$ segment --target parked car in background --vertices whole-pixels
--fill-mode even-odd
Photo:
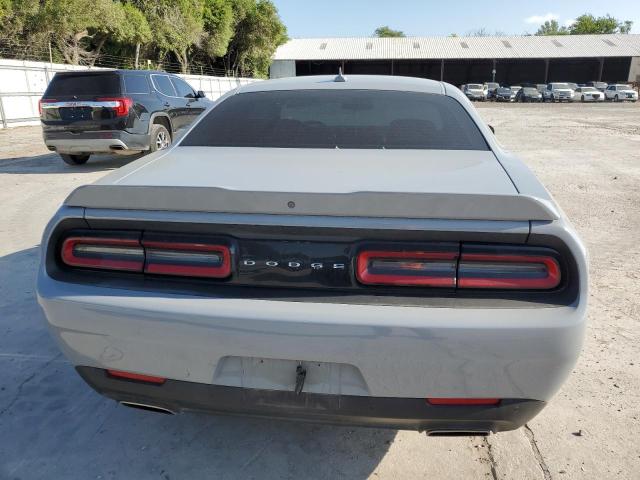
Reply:
[[[496,91],[495,101],[500,102],[511,102],[515,100],[516,94],[511,88],[507,87],[499,87]]]
[[[592,86],[586,86],[582,87],[578,87],[575,92],[575,96],[574,99],[583,102],[595,102],[604,101],[604,93]]]
[[[548,84],[546,89],[543,94],[544,101],[559,102],[565,101],[569,102],[572,101],[575,94],[574,90],[570,87],[568,83],[553,82]]]
[[[575,93],[577,89],[581,86],[576,83],[571,82],[567,82],[567,84],[572,91],[573,93],[573,97],[572,95],[571,101],[579,101],[579,96]]]
[[[630,85],[626,84],[614,84],[612,85],[608,85],[607,89],[604,92],[607,100],[616,102],[623,101],[629,101],[636,102],[638,99],[638,94]]]
[[[483,84],[466,84],[463,92],[470,100],[475,101],[486,101],[486,93]]]
[[[189,126],[212,102],[206,98],[203,92],[196,92],[191,86],[178,76],[159,71],[129,70],[102,70],[98,71],[77,71],[56,73],[39,103],[44,142],[49,150],[56,151],[67,164],[74,165],[84,164],[94,153],[107,153],[128,154],[143,152],[152,152],[167,148],[179,132]]]
[[[609,85],[605,82],[595,81],[594,81],[587,82],[586,86],[594,87],[602,92],[604,92],[608,86]]]
[[[496,92],[499,87],[500,87],[499,83],[493,82],[487,82],[483,85],[485,86],[486,95],[486,99],[489,100],[495,100]]]
[[[514,100],[516,102],[542,102],[542,95],[536,88],[532,87],[523,87],[518,91]]]
[[[518,85],[514,85],[509,87],[515,95],[522,87],[523,86]]]
[[[49,223],[43,236],[37,293],[54,337],[80,376],[96,391],[129,407],[165,413],[201,411],[426,431],[428,435],[481,435],[519,428],[540,412],[570,375],[580,352],[586,326],[588,270],[585,248],[562,210],[523,162],[502,148],[491,131],[457,87],[430,80],[392,76],[341,76],[300,77],[251,83],[222,98],[171,149],[142,158],[72,193]]]

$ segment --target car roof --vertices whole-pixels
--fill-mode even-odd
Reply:
[[[419,78],[394,76],[360,75],[343,75],[344,81],[336,81],[337,75],[324,75],[322,76],[312,76],[294,77],[256,82],[240,87],[236,93],[242,93],[285,90],[324,90],[346,90],[350,89],[406,91],[439,94],[445,94],[445,86],[443,82]]]

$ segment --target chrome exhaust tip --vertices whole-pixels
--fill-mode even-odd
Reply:
[[[141,403],[128,401],[119,401],[120,405],[126,406],[126,407],[148,411],[170,415],[174,415],[177,413],[165,407],[160,407],[160,406]]]
[[[480,430],[476,431],[472,430],[433,430],[427,432],[427,436],[438,437],[451,437],[474,436],[480,436],[484,437],[489,435],[490,432],[485,430]]]

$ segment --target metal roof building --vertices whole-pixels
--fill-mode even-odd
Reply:
[[[591,80],[626,81],[638,81],[640,74],[640,35],[628,34],[608,35],[518,36],[492,37],[478,37],[324,38],[292,39],[276,50],[271,70],[271,77],[336,73],[341,66],[345,73],[404,75],[438,79],[457,84],[492,80],[492,71],[496,70],[496,81],[503,83],[564,81],[585,82]]]

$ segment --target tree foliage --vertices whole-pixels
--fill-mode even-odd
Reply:
[[[548,35],[565,35],[570,33],[567,27],[563,26],[560,26],[557,20],[553,19],[554,20],[545,21],[539,28],[535,34],[541,36]]]
[[[388,26],[382,26],[377,28],[374,32],[374,36],[382,38],[392,37],[405,37],[406,35],[401,31],[392,29]]]
[[[536,35],[597,34],[612,34],[616,33],[629,34],[634,22],[628,20],[621,21],[609,15],[597,17],[591,14],[586,13],[576,18],[568,27],[560,26],[556,20],[547,21],[537,30]]]
[[[135,56],[137,66],[139,53],[152,60],[156,67],[178,63],[182,72],[188,72],[194,59],[213,68],[225,66],[237,74],[267,76],[270,60],[276,48],[287,40],[286,30],[271,0],[0,0],[0,40],[21,45],[24,51],[30,48],[42,51],[52,46],[53,56],[69,63],[91,65],[103,55]],[[128,61],[120,67],[134,67],[133,62]]]

